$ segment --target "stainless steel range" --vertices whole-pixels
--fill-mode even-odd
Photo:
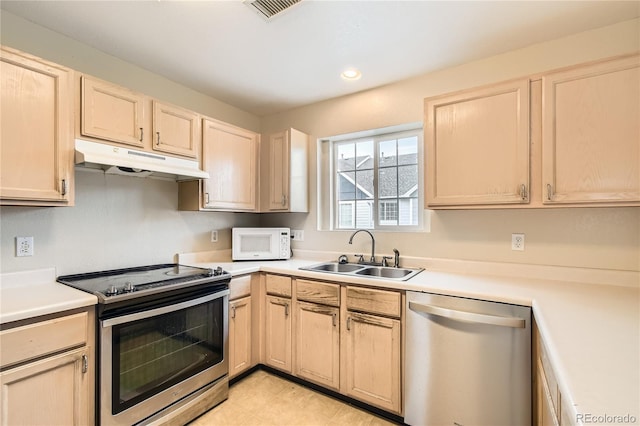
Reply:
[[[98,370],[96,403],[97,407],[96,422],[103,425],[134,425],[161,424],[167,421],[184,424],[228,397],[228,286],[231,276],[220,268],[206,269],[173,264],[156,265],[58,277],[59,282],[96,295],[99,299],[97,319]]]

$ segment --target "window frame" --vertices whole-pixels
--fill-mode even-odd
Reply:
[[[362,199],[373,203],[373,228],[365,228],[374,231],[409,232],[429,231],[428,215],[424,215],[424,148],[422,123],[410,123],[410,124],[366,131],[318,139],[318,230],[351,231],[357,229],[355,207],[352,211],[354,216],[352,220],[354,228],[342,228],[338,222],[338,212],[341,204],[351,202],[355,203],[360,200],[337,200],[337,175],[336,164],[338,144],[351,143],[357,143],[363,141],[373,141],[373,155],[374,165],[373,170],[374,190],[373,199]],[[380,142],[392,139],[397,140],[408,137],[417,137],[417,165],[418,169],[417,184],[417,225],[384,225],[380,223],[379,203],[390,200],[397,201],[397,221],[400,221],[400,201],[403,199],[398,191],[396,198],[385,198],[379,197],[378,177],[379,173],[379,152]],[[401,164],[397,164],[393,166],[396,171]]]

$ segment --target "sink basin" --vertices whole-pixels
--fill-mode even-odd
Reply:
[[[415,271],[413,270],[402,268],[376,267],[369,267],[354,272],[358,275],[363,275],[379,277],[387,278],[400,279],[412,274]]]
[[[399,268],[378,266],[359,264],[355,264],[332,262],[325,262],[323,263],[304,267],[300,267],[301,270],[355,276],[374,278],[397,280],[407,280],[422,271],[422,268],[415,269],[413,268]]]
[[[346,273],[353,272],[364,268],[360,265],[352,264],[342,264],[335,262],[328,262],[325,263],[309,267],[306,269],[310,270],[326,272],[342,273]]]

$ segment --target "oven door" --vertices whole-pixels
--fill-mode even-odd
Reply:
[[[137,423],[203,387],[228,374],[228,289],[211,294],[178,300],[170,304],[164,303],[159,306],[107,319],[100,320],[100,424],[132,425]]]

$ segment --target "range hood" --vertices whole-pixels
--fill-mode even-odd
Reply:
[[[209,178],[209,174],[201,170],[197,161],[167,156],[121,147],[78,139],[75,139],[75,163],[82,167],[101,169],[106,173],[142,177],[155,177],[180,181],[203,179]]]

